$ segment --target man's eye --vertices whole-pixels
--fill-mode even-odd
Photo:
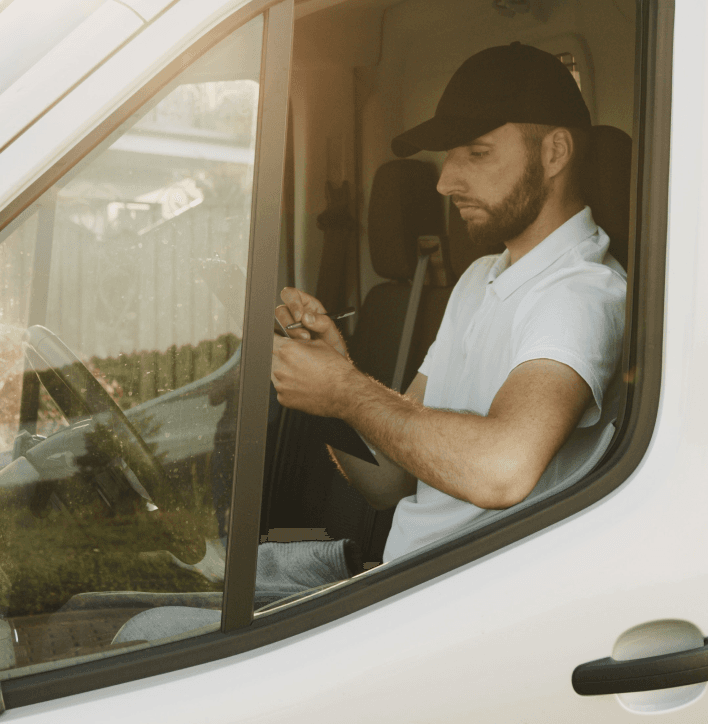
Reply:
[[[489,154],[489,150],[484,150],[478,151],[470,150],[469,153],[472,156],[476,158],[481,158]]]

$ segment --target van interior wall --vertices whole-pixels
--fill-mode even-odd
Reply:
[[[383,20],[383,34],[380,60],[373,66],[356,68],[357,111],[361,133],[362,234],[360,238],[362,298],[372,286],[381,282],[371,267],[365,223],[374,175],[380,165],[394,158],[389,143],[394,136],[432,116],[446,83],[460,64],[471,55],[484,48],[518,40],[554,53],[572,51],[580,69],[582,90],[596,124],[614,125],[632,134],[634,78],[635,0],[531,0],[531,12],[511,17],[501,16],[490,0],[410,0],[387,7]],[[440,169],[445,154],[422,152],[415,157],[433,163]]]
[[[295,281],[299,288],[315,293],[323,242],[323,232],[317,228],[317,216],[324,211],[327,205],[325,186],[328,181],[338,187],[347,180],[353,191],[354,167],[354,130],[353,78],[351,69],[333,65],[314,65],[294,66],[292,79],[293,129],[295,174],[294,196],[295,210],[294,242],[295,246]]]
[[[317,217],[327,206],[325,188],[327,181],[339,188],[344,181],[349,184],[351,196],[351,213],[355,215],[356,183],[355,108],[354,103],[354,68],[373,65],[378,58],[383,3],[379,0],[359,0],[353,3],[340,3],[319,12],[303,15],[296,10],[291,87],[294,151],[294,268],[296,286],[315,294],[322,250],[323,232],[317,226]]]

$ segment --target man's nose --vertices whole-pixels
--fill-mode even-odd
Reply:
[[[453,149],[448,151],[442,166],[441,174],[437,186],[437,190],[440,194],[448,196],[457,193],[462,193],[462,183],[460,174],[458,153],[456,153],[457,149]]]

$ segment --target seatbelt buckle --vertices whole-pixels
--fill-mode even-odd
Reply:
[[[440,236],[424,235],[417,237],[417,245],[418,255],[428,256],[434,253],[440,249]]]
[[[443,257],[441,240],[439,236],[427,235],[418,236],[417,242],[418,258],[429,257],[429,263],[426,273],[425,283],[430,286],[443,287],[448,286],[450,283],[448,268]]]

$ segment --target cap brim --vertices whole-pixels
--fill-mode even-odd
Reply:
[[[398,157],[407,157],[422,150],[437,151],[446,151],[461,145],[465,145],[478,138],[505,124],[507,121],[497,118],[474,119],[472,118],[435,116],[430,119],[394,138],[391,143],[392,152]]]

